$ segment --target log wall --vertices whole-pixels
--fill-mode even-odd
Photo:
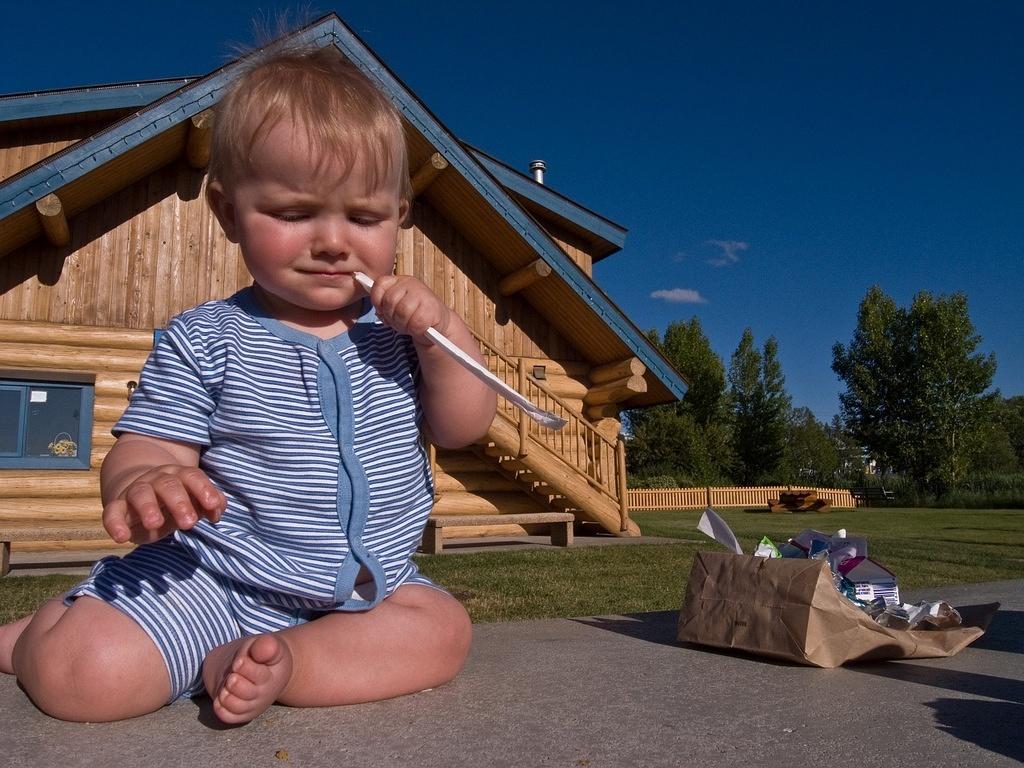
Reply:
[[[71,244],[57,249],[40,238],[0,260],[0,319],[147,330],[163,327],[172,315],[206,300],[225,297],[251,282],[235,246],[227,241],[202,197],[202,174],[176,162],[92,206],[71,220]]]
[[[95,376],[90,465],[89,470],[0,469],[0,518],[44,523],[56,521],[98,522],[100,518],[99,467],[114,441],[111,429],[127,405],[130,381],[138,381],[139,373],[151,347],[152,332],[121,329],[0,321],[0,370],[25,371],[45,381],[48,371],[83,373]],[[18,542],[13,547],[19,552],[78,550],[106,551],[117,547],[106,538],[93,541],[57,542]]]

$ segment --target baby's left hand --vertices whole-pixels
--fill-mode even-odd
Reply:
[[[424,283],[413,277],[387,275],[377,279],[371,292],[370,297],[379,318],[397,332],[411,336],[416,344],[427,346],[433,343],[425,335],[428,328],[434,327],[444,336],[451,319],[451,312],[444,304]]]

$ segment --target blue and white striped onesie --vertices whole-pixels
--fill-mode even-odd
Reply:
[[[97,564],[89,578],[69,592],[69,598],[88,594],[105,600],[137,620],[161,649],[171,675],[172,697],[201,690],[200,665],[210,649],[238,637],[276,630],[311,619],[321,612],[369,610],[406,582],[433,586],[411,560],[432,505],[433,486],[419,432],[420,410],[416,393],[418,364],[412,342],[379,322],[367,300],[364,313],[348,332],[328,341],[295,330],[266,315],[248,288],[226,300],[205,303],[174,318],[150,355],[128,409],[114,429],[200,445],[200,466],[227,497],[227,508],[216,526],[203,519],[193,529],[138,548],[124,558],[108,558]],[[355,586],[361,568],[373,579]]]

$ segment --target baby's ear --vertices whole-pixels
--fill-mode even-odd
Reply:
[[[407,199],[403,198],[400,202],[398,221],[401,228],[407,229],[412,227],[411,212],[411,202]]]
[[[238,243],[237,228],[234,205],[230,202],[220,181],[212,181],[207,184],[206,191],[206,196],[208,204],[221,226],[229,242]]]

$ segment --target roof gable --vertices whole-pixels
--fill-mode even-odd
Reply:
[[[522,266],[538,256],[551,267],[558,280],[526,296],[543,315],[546,306],[564,306],[566,302],[579,303],[586,316],[560,329],[583,350],[594,352],[595,362],[610,362],[626,352],[637,355],[654,379],[646,395],[636,399],[638,404],[676,399],[685,394],[686,383],[652,344],[515,200],[474,155],[457,140],[413,94],[333,13],[287,38],[297,43],[315,46],[333,45],[387,92],[419,137],[442,155],[477,197],[533,252],[528,254],[510,244],[500,256],[506,272]],[[0,224],[38,201],[135,149],[214,105],[245,62],[241,60],[225,66],[200,79],[190,82],[96,135],[55,154],[0,184]],[[448,191],[461,194],[452,184]]]

